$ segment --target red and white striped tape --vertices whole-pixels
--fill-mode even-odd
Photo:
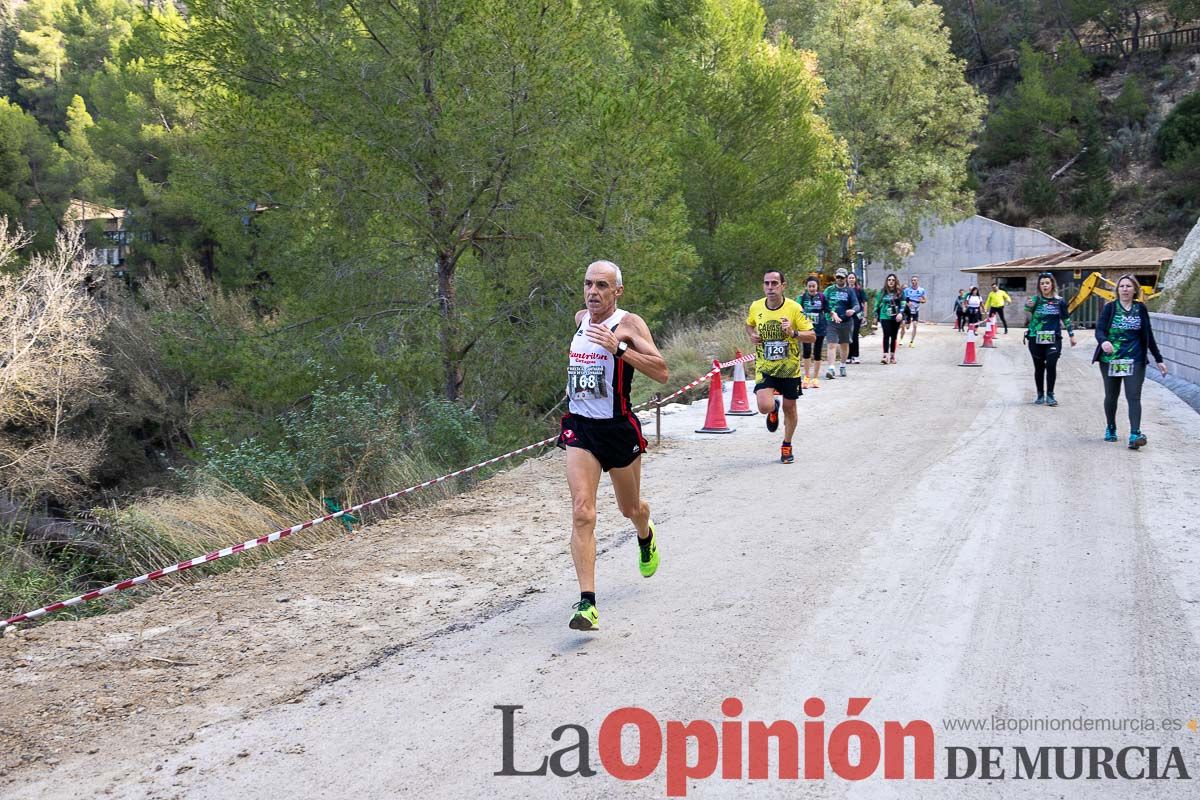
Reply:
[[[253,539],[157,570],[25,613],[8,618],[0,626],[0,630],[9,626],[36,619],[44,615],[157,580],[171,574],[185,571],[194,567],[278,541],[304,530],[351,513],[421,490],[552,443],[559,439],[556,435],[490,459],[378,498]],[[677,397],[711,377],[719,368],[715,367],[709,372],[670,395],[659,400],[647,402],[635,407],[634,412]],[[737,363],[754,359],[752,354],[720,364],[721,369]]]

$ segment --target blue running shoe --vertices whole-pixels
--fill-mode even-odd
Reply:
[[[1115,426],[1107,426],[1104,435],[1104,441],[1109,442],[1116,442],[1118,439]]]

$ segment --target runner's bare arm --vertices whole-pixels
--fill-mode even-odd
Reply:
[[[631,313],[626,316],[617,327],[617,336],[630,344],[623,358],[630,366],[659,383],[665,383],[670,379],[668,366],[654,342],[649,328],[641,317]]]
[[[751,340],[756,345],[761,343],[761,338],[758,334],[755,325],[746,324],[746,329]]]

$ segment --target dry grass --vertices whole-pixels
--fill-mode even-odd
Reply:
[[[660,349],[669,366],[671,377],[667,386],[661,387],[646,378],[635,381],[633,394],[636,404],[653,398],[655,391],[670,393],[711,369],[713,357],[723,361],[732,359],[739,347],[744,354],[752,346],[745,331],[744,313],[732,313],[727,316],[711,322],[683,324],[675,328],[659,343]],[[745,365],[748,378],[752,377],[754,364],[750,362]]]

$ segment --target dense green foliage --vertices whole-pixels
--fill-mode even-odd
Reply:
[[[454,467],[544,431],[561,397],[563,354],[586,263],[604,257],[623,265],[628,305],[660,331],[693,332],[696,365],[709,357],[707,322],[748,301],[767,267],[799,273],[845,265],[856,250],[894,263],[918,241],[923,224],[981,212],[1018,225],[1033,222],[1081,248],[1104,245],[1115,207],[1136,209],[1139,226],[1162,235],[1194,220],[1200,194],[1200,126],[1193,96],[1165,118],[1161,97],[1196,91],[1178,65],[1121,50],[1090,59],[1076,46],[1179,26],[1200,14],[1198,0],[1173,0],[1149,12],[1130,0],[830,0],[438,0],[330,2],[319,0],[28,0],[0,0],[0,216],[22,224],[33,236],[10,272],[51,250],[69,209],[82,200],[124,211],[129,253],[120,273],[96,267],[94,294],[104,314],[102,385],[71,425],[104,449],[68,486],[30,486],[23,501],[59,513],[166,484],[194,492],[218,484],[278,506],[281,496],[363,496],[414,475]],[[23,599],[81,580],[75,566],[7,531],[0,538],[0,567]],[[1015,56],[1020,68],[980,92],[964,79],[963,68]],[[1129,178],[1159,155],[1151,181]],[[95,222],[86,232],[93,246],[107,243]],[[133,514],[112,522],[138,537]]]
[[[266,498],[266,487],[347,494],[376,483],[395,466],[384,453],[447,468],[543,430],[561,395],[562,354],[587,262],[606,257],[623,265],[628,304],[659,330],[708,318],[747,301],[767,267],[798,271],[837,266],[852,245],[886,252],[915,239],[922,220],[968,212],[966,160],[982,104],[964,80],[935,5],[922,1],[766,4],[748,0],[620,0],[610,3],[457,0],[390,2],[199,0],[185,4],[131,0],[3,0],[0,11],[0,213],[34,233],[23,258],[48,248],[79,200],[124,211],[129,254],[98,297],[113,323],[105,329],[105,397],[87,423],[108,438],[104,457],[79,488],[81,496],[106,500],[167,479],[167,466]],[[30,500],[55,506],[62,496],[33,490]],[[107,246],[96,222],[88,241]]]
[[[1190,152],[1200,147],[1200,91],[1182,100],[1164,120],[1156,135],[1157,153],[1165,164],[1187,157]]]

